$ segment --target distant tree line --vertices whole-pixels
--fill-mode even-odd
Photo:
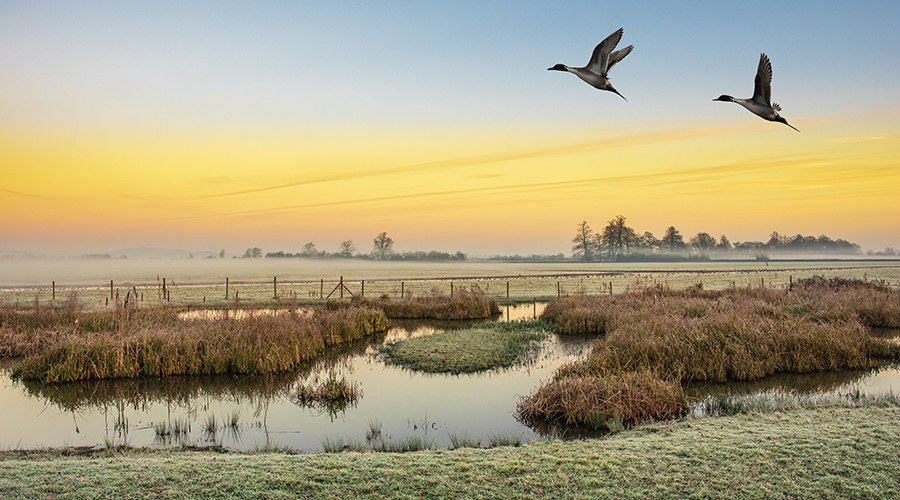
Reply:
[[[333,253],[318,250],[313,242],[306,243],[300,252],[294,253],[281,251],[275,252],[269,252],[264,255],[260,248],[248,248],[243,255],[242,258],[309,258],[355,258],[373,260],[412,261],[465,261],[467,258],[466,254],[460,251],[453,253],[434,251],[417,251],[397,252],[393,250],[393,239],[385,232],[381,232],[373,240],[373,247],[371,253],[358,253],[352,240],[346,240],[341,243],[337,251]]]
[[[533,254],[526,256],[522,256],[518,254],[512,255],[494,255],[489,257],[488,260],[535,262],[546,261],[561,261],[570,260],[562,253],[549,255],[545,254]]]
[[[891,247],[887,247],[882,251],[878,251],[868,250],[865,255],[872,256],[896,256],[900,255],[900,250],[897,250]]]
[[[576,234],[572,241],[573,259],[591,261],[682,260],[686,258],[700,260],[709,259],[711,255],[723,257],[740,253],[751,255],[759,259],[767,259],[770,252],[815,253],[847,255],[858,255],[862,253],[859,245],[842,239],[834,240],[824,235],[816,237],[799,235],[785,236],[773,231],[768,241],[749,241],[733,243],[723,234],[716,238],[705,232],[700,232],[686,240],[674,226],[668,227],[662,237],[658,239],[649,230],[640,234],[626,224],[626,217],[619,215],[608,222],[602,230],[595,233],[585,220],[576,226]]]

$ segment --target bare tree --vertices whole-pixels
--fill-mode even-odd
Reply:
[[[717,244],[716,249],[722,251],[728,251],[732,249],[732,245],[728,238],[723,234],[720,237],[719,243]]]
[[[340,244],[339,255],[343,257],[352,257],[356,250],[353,244],[352,240],[345,240]]]
[[[610,220],[607,225],[601,233],[603,244],[609,253],[610,260],[613,260],[617,254],[624,254],[629,252],[630,248],[639,242],[639,238],[634,229],[629,227],[625,224],[626,218],[621,215],[617,215],[614,219]]]
[[[684,247],[683,237],[674,226],[670,226],[666,231],[661,241],[661,247],[671,252]]]
[[[649,250],[652,251],[658,250],[661,244],[660,240],[655,237],[652,232],[645,231],[640,238],[640,246]]]
[[[382,232],[377,235],[373,241],[374,245],[372,253],[378,259],[387,259],[393,252],[393,242],[392,238],[388,237],[386,232]]]
[[[262,251],[259,247],[255,247],[253,248],[248,248],[245,252],[242,257],[245,258],[261,258],[262,256]]]
[[[770,236],[770,238],[766,244],[770,249],[776,250],[788,243],[787,237],[780,235],[777,231],[773,231]]]
[[[691,238],[689,241],[690,246],[702,254],[703,254],[716,247],[716,240],[710,235],[704,232],[700,232]]]
[[[593,250],[594,244],[592,236],[593,232],[586,221],[583,221],[577,225],[576,236],[571,240],[574,244],[572,248],[574,256],[585,261],[593,261]]]
[[[318,253],[313,242],[309,242],[304,245],[302,252],[302,256],[313,257],[318,256]]]

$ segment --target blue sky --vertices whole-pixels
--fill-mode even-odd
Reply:
[[[680,120],[719,116],[734,111],[710,100],[721,93],[747,97],[751,92],[758,53],[767,52],[774,66],[773,98],[782,103],[786,116],[814,116],[897,103],[895,82],[900,81],[900,6],[895,2],[756,2],[752,4],[713,2],[374,2],[126,2],[5,2],[0,7],[0,61],[4,68],[3,123],[48,122],[155,125],[177,121],[189,125],[342,121],[504,121],[527,120]],[[620,45],[634,44],[637,50],[612,73],[613,81],[630,102],[613,102],[567,75],[545,71],[558,61],[576,67],[586,63],[594,44],[622,25],[626,31]]]
[[[193,249],[258,246],[293,252],[309,239],[328,249],[349,237],[362,241],[385,229],[413,249],[461,250],[472,253],[568,252],[575,224],[587,218],[595,227],[621,213],[639,230],[660,234],[672,224],[688,236],[700,231],[729,235],[730,240],[766,239],[769,233],[828,235],[860,242],[866,248],[900,247],[900,225],[891,214],[900,209],[888,191],[900,187],[900,2],[545,2],[53,2],[5,0],[0,7],[0,208],[32,214],[0,224],[0,249],[100,251],[154,243]],[[546,70],[554,64],[586,65],[595,44],[620,27],[625,27],[620,47],[633,44],[636,50],[611,71],[611,81],[628,100],[591,88],[572,75]],[[768,53],[774,69],[772,96],[801,133],[759,119],[733,103],[712,102],[720,93],[749,98],[760,52]],[[694,191],[664,190],[643,180],[661,175]],[[775,165],[757,177],[736,171],[749,165]],[[598,179],[626,179],[629,187],[611,191]],[[730,173],[717,179],[696,176],[697,168]],[[486,164],[469,160],[486,155],[509,159]],[[107,219],[107,225],[80,224],[91,219]],[[182,219],[202,220],[205,227],[193,226]],[[205,203],[226,196],[228,204]]]

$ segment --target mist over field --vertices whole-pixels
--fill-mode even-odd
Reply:
[[[856,259],[829,260],[821,255],[800,255],[788,260],[761,262],[749,260],[728,260],[689,262],[510,262],[491,260],[470,259],[464,262],[413,262],[331,258],[323,259],[298,258],[220,259],[195,258],[190,259],[100,259],[0,258],[0,288],[49,287],[55,281],[57,287],[95,287],[108,288],[111,279],[118,286],[156,286],[165,277],[169,285],[222,285],[228,277],[233,285],[241,282],[266,283],[277,277],[279,282],[334,282],[343,277],[344,281],[462,278],[488,278],[592,274],[655,273],[663,276],[667,273],[702,273],[724,271],[776,271],[780,269],[830,269],[895,266],[900,260],[880,259],[868,262],[863,255]]]

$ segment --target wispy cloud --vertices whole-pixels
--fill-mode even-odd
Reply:
[[[432,172],[476,165],[581,153],[698,138],[738,134],[759,129],[754,126],[741,125],[725,127],[706,127],[672,130],[655,133],[613,138],[562,146],[554,146],[502,152],[400,166],[363,171],[337,173],[302,179],[292,182],[196,197],[198,199],[207,199],[258,193],[327,182],[356,180],[367,178],[427,171]]]
[[[260,215],[272,215],[292,212],[306,209],[372,203],[380,203],[414,199],[423,199],[474,194],[494,194],[520,192],[527,193],[552,190],[562,190],[587,187],[591,188],[621,186],[630,184],[654,187],[677,184],[700,183],[718,180],[733,176],[820,162],[822,158],[814,158],[804,155],[790,155],[737,163],[646,174],[598,177],[561,181],[529,183],[450,190],[441,190],[376,197],[349,199],[257,209],[167,218],[161,220],[221,219],[236,218]]]
[[[14,196],[28,198],[37,199],[54,200],[59,198],[55,197],[35,194],[27,193],[20,192],[7,189],[0,188],[0,193],[5,193]]]
[[[861,137],[846,137],[829,139],[829,142],[838,143],[853,143],[857,144],[870,143],[887,143],[900,141],[900,138],[895,137],[873,136],[863,136]]]

